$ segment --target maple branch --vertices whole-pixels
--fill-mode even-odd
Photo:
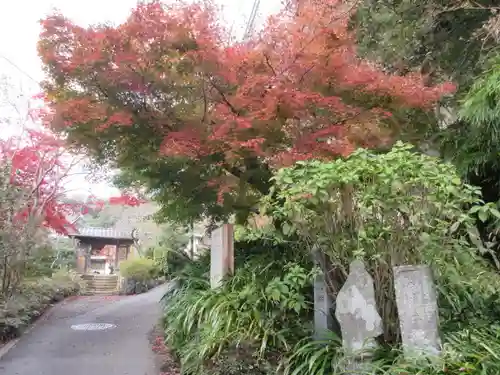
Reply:
[[[273,73],[275,77],[276,75],[277,77],[277,74],[275,70],[271,64],[269,57],[267,53],[264,53],[264,55],[266,63]]]
[[[33,188],[32,188],[30,193],[28,196],[29,199],[35,195],[35,193],[39,192],[39,190],[44,181],[44,179],[47,175],[49,173],[53,171],[56,165],[57,160],[54,158],[49,168],[43,172],[42,168],[42,164],[46,155],[45,153],[43,156],[39,158],[39,160],[36,171],[35,172],[35,179]]]
[[[272,173],[267,164],[262,164],[258,159],[254,157],[250,158],[246,157],[244,161],[246,172],[237,167],[226,164],[223,164],[223,168],[229,173],[238,178],[245,181],[252,186],[263,195],[269,195],[271,185],[270,180],[272,176]],[[257,176],[256,172],[261,172],[261,174]]]
[[[492,12],[500,10],[500,7],[496,6],[488,6],[482,5],[476,2],[472,2],[473,5],[468,5],[468,4],[472,3],[467,1],[461,4],[450,7],[437,12],[436,14],[439,15],[444,13],[448,13],[457,11],[462,10],[478,10],[482,11],[487,10]]]
[[[35,218],[41,216],[46,207],[48,203],[54,199],[55,199],[57,190],[58,190],[59,186],[57,183],[54,183],[51,190],[48,194],[45,194],[45,196],[38,204],[35,208]],[[38,209],[36,209],[36,208],[38,205]]]
[[[206,120],[208,112],[208,100],[206,92],[205,82],[203,79],[202,84],[203,97],[204,105],[204,111],[203,116],[201,121],[203,124]]]
[[[134,118],[138,123],[143,122],[144,119],[138,109],[132,108],[128,105],[121,102],[117,97],[112,95],[98,82],[96,78],[94,78],[93,81],[96,87],[105,98],[112,104],[118,107],[122,106],[131,112]],[[150,112],[154,112],[154,108],[150,111],[147,105],[146,97],[144,97],[141,103],[143,111],[147,113]],[[167,131],[173,131],[175,130],[163,121],[162,126],[166,128]],[[169,110],[163,113],[170,115],[175,115],[175,111]],[[175,120],[179,120],[179,118],[175,117]]]
[[[218,92],[221,97],[223,101],[231,110],[235,115],[239,116],[241,115],[240,111],[235,108],[229,101],[220,87],[219,87],[214,83],[212,79],[208,78],[210,79],[208,79],[213,88]]]
[[[299,84],[302,83],[308,73],[312,71],[312,69],[317,65],[313,64],[309,67],[309,68],[304,71],[304,72],[301,76],[298,82]]]

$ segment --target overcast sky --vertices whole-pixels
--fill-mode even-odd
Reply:
[[[39,91],[36,82],[43,80],[43,74],[36,50],[36,45],[40,29],[38,21],[53,9],[57,9],[75,22],[81,25],[86,25],[104,22],[120,23],[125,20],[130,11],[136,4],[138,0],[15,0],[7,2],[0,13],[0,75],[8,75],[16,87],[22,87],[23,94],[32,95]],[[252,8],[253,0],[218,0],[219,4],[224,6],[224,17],[228,23],[233,24],[235,33],[241,35]],[[90,192],[95,195],[106,196],[118,193],[112,188],[106,183],[96,184],[88,184],[82,179],[76,179],[70,189],[78,187],[81,193]],[[258,25],[262,23],[269,14],[277,12],[280,8],[280,0],[262,0],[259,8]],[[1,128],[1,134],[5,136],[6,130]],[[12,99],[17,95],[11,95]]]

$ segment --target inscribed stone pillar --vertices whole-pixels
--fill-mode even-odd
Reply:
[[[320,273],[316,278],[314,282],[314,324],[315,338],[320,341],[322,338],[329,337],[325,333],[332,330],[334,326],[333,318],[331,314],[332,304],[332,299],[328,291],[324,275]]]
[[[335,315],[341,327],[343,347],[348,357],[351,357],[347,370],[355,373],[359,372],[368,371],[370,364],[366,360],[370,358],[369,350],[376,347],[376,343],[375,338],[383,333],[382,326],[382,321],[376,307],[375,291],[373,284],[373,279],[365,269],[363,262],[356,260],[350,264],[350,272],[345,283],[339,292],[336,301],[336,310]]]
[[[214,230],[211,235],[211,267],[210,271],[212,288],[216,288],[227,274],[232,274],[234,270],[234,251],[233,228],[232,224],[225,224]]]
[[[315,263],[321,270],[320,274],[316,276],[314,283],[314,331],[316,340],[324,339],[328,337],[328,332],[334,329],[335,323],[332,316],[333,300],[328,290],[324,273],[328,271],[324,269],[324,254],[320,251],[319,247],[315,246],[312,252],[315,259]]]
[[[431,270],[429,266],[399,266],[393,268],[395,291],[402,338],[403,350],[406,357],[421,356],[439,356],[441,349],[441,341],[439,336],[437,296]]]

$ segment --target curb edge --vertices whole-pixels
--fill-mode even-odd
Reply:
[[[41,324],[48,319],[53,312],[54,308],[60,303],[56,303],[50,307],[37,319],[31,324],[22,332],[20,336],[4,344],[0,349],[0,360],[9,353],[9,351],[13,349],[19,342],[22,338],[28,335],[33,329]],[[61,304],[64,300],[60,302]]]
[[[7,343],[3,346],[0,349],[0,360],[6,355],[7,355],[10,350],[16,346],[20,339],[21,338],[16,338]]]

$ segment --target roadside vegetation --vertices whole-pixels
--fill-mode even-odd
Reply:
[[[286,234],[278,233],[271,227],[259,229],[239,228],[240,237],[235,246],[236,261],[235,274],[216,289],[211,289],[209,281],[210,264],[208,254],[192,261],[186,258],[184,266],[175,273],[180,287],[166,297],[164,324],[166,343],[178,357],[183,374],[344,374],[345,361],[338,333],[332,331],[330,340],[314,341],[312,332],[313,310],[312,281],[319,270],[311,263],[311,243],[320,243],[330,264],[328,284],[337,291],[347,277],[346,267],[352,259],[362,256],[374,276],[377,295],[385,328],[375,360],[376,374],[445,374],[450,373],[493,374],[500,368],[496,351],[500,330],[497,324],[500,278],[494,266],[484,258],[476,246],[479,234],[475,228],[479,215],[500,216],[496,209],[483,204],[478,190],[462,182],[453,166],[415,152],[408,145],[397,145],[391,152],[379,155],[358,151],[345,160],[328,163],[316,161],[281,170],[275,178],[279,205],[269,202],[269,214],[285,222]],[[390,265],[401,261],[432,265],[438,286],[441,325],[444,347],[442,362],[424,366],[405,361],[399,354],[399,329],[394,298],[389,292],[392,280]],[[337,198],[344,187],[349,185],[351,205]],[[398,219],[397,212],[403,212],[412,220],[406,223]],[[246,236],[254,240],[245,242]]]

